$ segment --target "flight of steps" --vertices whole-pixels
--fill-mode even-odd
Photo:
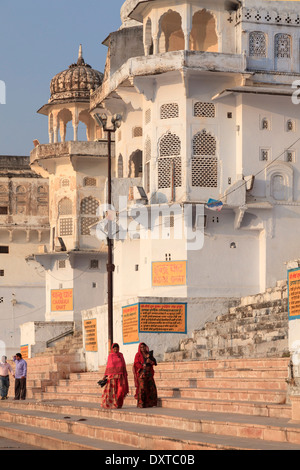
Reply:
[[[239,305],[230,308],[228,314],[217,317],[215,321],[208,322],[203,329],[194,331],[192,337],[181,341],[178,350],[167,352],[164,357],[164,361],[175,361],[208,359],[239,358],[280,357],[289,356],[288,339],[288,314],[287,281],[278,281],[276,287],[268,289],[263,293],[241,298]]]
[[[215,450],[219,449],[288,450],[300,450],[300,424],[291,422],[291,407],[286,401],[288,358],[209,360],[158,363],[155,375],[159,398],[159,407],[139,410],[133,397],[134,390],[133,375],[128,364],[130,392],[121,410],[102,410],[100,404],[102,390],[96,383],[104,375],[104,368],[100,368],[99,372],[70,372],[67,379],[62,378],[55,384],[50,383],[39,389],[34,387],[29,390],[33,399],[17,402],[9,400],[0,403],[0,436],[30,445],[53,450],[81,450],[86,449],[119,450]],[[32,371],[29,363],[29,389],[32,385]],[[39,361],[47,361],[49,357],[40,357]]]
[[[81,338],[66,339],[43,355],[28,360],[28,400],[16,402],[12,400],[0,401],[0,441],[4,438],[17,441],[19,445],[55,450],[174,450],[178,451],[239,449],[244,450],[300,450],[300,422],[292,422],[292,407],[287,401],[287,383],[289,359],[287,355],[287,303],[286,282],[279,282],[277,287],[259,295],[242,298],[240,304],[215,321],[207,324],[204,330],[195,332],[193,338],[183,341],[179,351],[166,354],[166,360],[157,365],[155,375],[159,399],[159,407],[141,410],[135,406],[132,366],[128,365],[130,392],[121,410],[105,410],[100,407],[102,389],[96,383],[103,377],[105,368],[101,367],[98,372],[86,372]]]
[[[83,346],[83,337],[81,331],[77,331],[71,336],[65,338],[51,348],[47,348],[44,352],[38,354],[33,358],[27,359],[28,372],[27,383],[27,398],[33,398],[35,393],[39,394],[44,390],[47,385],[54,385],[58,383],[60,379],[70,378],[70,374],[76,372],[84,372],[86,368]],[[9,397],[14,398],[14,388],[12,385],[9,390]],[[12,367],[14,368],[13,362],[11,362]]]

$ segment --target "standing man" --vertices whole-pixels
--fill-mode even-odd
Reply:
[[[9,372],[14,378],[13,370],[9,363],[7,363],[7,358],[6,356],[2,356],[0,364],[0,390],[1,400],[6,400],[8,397],[8,392],[10,384],[9,377]]]
[[[26,386],[27,368],[27,364],[20,353],[17,353],[13,358],[14,361],[16,365],[15,378],[15,400],[25,400],[26,396]]]

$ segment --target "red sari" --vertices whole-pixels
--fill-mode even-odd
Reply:
[[[113,348],[116,344],[113,344],[109,355],[106,369],[105,374],[107,377],[107,383],[104,388],[102,396],[101,403],[102,408],[121,408],[123,405],[124,399],[129,392],[128,381],[126,366],[124,358],[122,353],[118,352],[118,353],[113,352]]]
[[[137,400],[137,407],[142,408],[146,408],[150,407],[157,406],[157,391],[154,379],[154,362],[146,364],[147,357],[142,354],[141,349],[141,343],[139,346],[138,352],[135,357],[133,368],[134,380],[136,389],[135,396],[134,396]],[[145,352],[146,356],[149,352],[149,349],[147,345],[145,345],[146,350]]]

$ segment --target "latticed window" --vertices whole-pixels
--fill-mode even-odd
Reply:
[[[84,215],[88,215],[89,217],[81,217],[81,235],[90,235],[90,226],[98,222],[99,218],[100,217],[91,217],[92,216],[96,216],[98,211],[99,205],[99,201],[91,196],[84,198],[81,202],[81,214]]]
[[[163,119],[167,119],[178,118],[179,116],[179,107],[177,103],[169,103],[161,106],[160,111],[160,118]]]
[[[146,193],[149,193],[150,191],[150,162],[149,162],[145,164],[145,189]]]
[[[280,33],[275,35],[275,57],[278,58],[290,58],[291,56],[291,38],[288,34]]]
[[[182,174],[181,151],[181,142],[179,137],[175,134],[169,132],[162,137],[160,141],[159,149],[158,172],[158,188],[161,189],[166,188],[170,188],[172,184],[172,179],[173,177],[174,186],[179,188],[182,184]]]
[[[159,159],[158,166],[158,189],[169,188],[171,187],[172,179],[172,175],[174,179],[174,186],[179,188],[182,184],[182,170],[181,157],[176,157],[174,158],[165,158]]]
[[[92,177],[85,177],[84,180],[84,186],[92,187],[96,186],[96,179]]]
[[[177,135],[170,132],[169,132],[163,136],[160,141],[159,149],[160,157],[173,156],[177,156],[181,154],[181,143],[180,139]]]
[[[70,180],[66,178],[63,178],[61,181],[61,187],[69,187],[70,183]]]
[[[215,156],[216,154],[216,140],[211,134],[206,132],[206,130],[203,130],[194,136],[193,143],[193,155],[196,156]]]
[[[192,186],[197,187],[203,187],[212,188],[217,187],[218,181],[218,160],[216,154],[216,139],[209,133],[204,130],[194,136],[193,141],[192,175]]]
[[[194,116],[196,117],[200,117],[215,118],[216,114],[216,111],[215,106],[213,103],[203,102],[196,102],[194,106]]]
[[[123,164],[123,156],[120,154],[118,158],[118,168],[117,170],[118,174],[118,178],[123,178],[124,171]]]
[[[266,57],[267,53],[266,35],[262,32],[256,32],[251,32],[249,36],[249,56],[264,57]]]
[[[72,214],[72,202],[69,198],[65,198],[61,200],[58,205],[58,212],[59,216],[70,215]]]
[[[145,124],[149,124],[151,121],[151,109],[147,109],[145,113]]]
[[[99,201],[91,196],[84,198],[81,202],[81,214],[97,215],[97,211],[99,206]]]
[[[81,221],[81,235],[90,235],[90,227],[98,222],[99,218],[93,217],[83,217]]]
[[[59,228],[60,236],[71,236],[73,233],[73,219],[71,218],[61,218],[59,221]]]
[[[140,137],[144,134],[143,133],[142,127],[134,127],[132,131],[132,134],[133,138]]]
[[[145,162],[149,162],[151,159],[151,141],[148,137],[145,144]]]

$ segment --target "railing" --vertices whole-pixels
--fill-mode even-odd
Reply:
[[[51,347],[50,345],[55,342],[59,340],[64,338],[65,337],[72,335],[74,335],[74,330],[73,328],[70,330],[65,331],[67,332],[62,333],[59,335],[51,339],[46,342],[46,346],[47,348]]]

